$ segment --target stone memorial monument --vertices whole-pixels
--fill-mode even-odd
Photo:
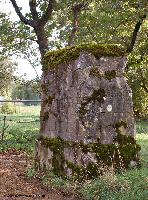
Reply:
[[[100,175],[102,167],[111,167],[115,170],[117,170],[139,165],[139,155],[140,147],[135,140],[135,132],[133,112],[132,92],[124,76],[124,70],[126,66],[127,58],[122,48],[116,45],[88,44],[81,44],[83,45],[69,47],[60,50],[49,52],[45,55],[42,80],[41,85],[42,95],[41,116],[40,114],[41,124],[40,133],[36,147],[36,166],[41,169],[49,169],[59,176],[72,176],[90,178]]]

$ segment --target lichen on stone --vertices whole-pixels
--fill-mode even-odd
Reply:
[[[79,111],[79,116],[81,120],[83,117],[87,112],[86,106],[90,103],[92,102],[99,101],[97,102],[102,103],[104,102],[104,98],[106,94],[105,95],[105,90],[101,88],[99,89],[95,89],[91,95],[87,97],[85,97],[85,99],[81,104]]]
[[[116,78],[116,71],[114,70],[110,70],[112,71],[106,71],[104,77],[109,80],[114,79],[112,78]]]
[[[99,71],[98,67],[92,67],[90,70],[90,74],[89,75],[99,78],[103,77],[103,74]]]

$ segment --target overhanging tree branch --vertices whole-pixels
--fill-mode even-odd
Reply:
[[[25,17],[23,15],[20,10],[20,9],[17,4],[15,0],[10,0],[16,12],[16,13],[19,17],[21,21],[27,25],[31,25],[30,26],[34,27],[34,21],[33,20],[29,20]]]
[[[33,20],[38,20],[38,13],[36,9],[36,0],[29,0],[30,11],[31,11],[32,16]]]
[[[82,10],[86,9],[88,5],[88,3],[83,3],[85,2],[77,4],[76,5],[72,7],[73,17],[73,27],[71,33],[69,37],[68,46],[70,46],[74,44],[74,40],[76,35],[77,30],[78,32],[78,28],[79,14],[80,14]]]
[[[48,5],[45,12],[40,19],[39,22],[42,26],[46,26],[45,25],[50,18],[52,14],[55,0],[49,0],[48,3]]]
[[[144,77],[143,72],[143,71],[139,69],[138,71],[140,74],[141,78],[141,82],[140,86],[144,89],[147,94],[148,92],[148,90],[147,83]]]
[[[141,26],[142,26],[142,24],[146,17],[147,16],[146,13],[141,17],[140,18],[139,20],[136,24],[134,30],[132,34],[131,41],[129,46],[127,50],[128,53],[131,53],[133,50],[137,37],[139,31]]]
[[[40,19],[38,16],[38,14],[36,8],[37,7],[36,0],[29,0],[30,12],[31,10],[32,17],[33,19],[31,20],[27,19],[21,12],[19,7],[18,6],[16,2],[16,0],[10,0],[16,12],[20,19],[24,24],[29,25],[33,28],[36,34],[37,38],[36,42],[38,43],[41,56],[41,60],[43,58],[45,54],[48,49],[48,41],[47,36],[45,30],[45,25],[49,19],[51,17],[55,0],[48,0],[48,5],[44,13]]]

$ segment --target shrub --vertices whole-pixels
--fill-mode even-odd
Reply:
[[[14,104],[10,103],[6,103],[8,102],[4,103],[1,107],[1,113],[6,114],[11,114],[16,113],[16,106]]]

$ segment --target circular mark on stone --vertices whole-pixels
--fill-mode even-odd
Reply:
[[[107,107],[107,111],[110,112],[112,111],[112,105],[108,105]]]

